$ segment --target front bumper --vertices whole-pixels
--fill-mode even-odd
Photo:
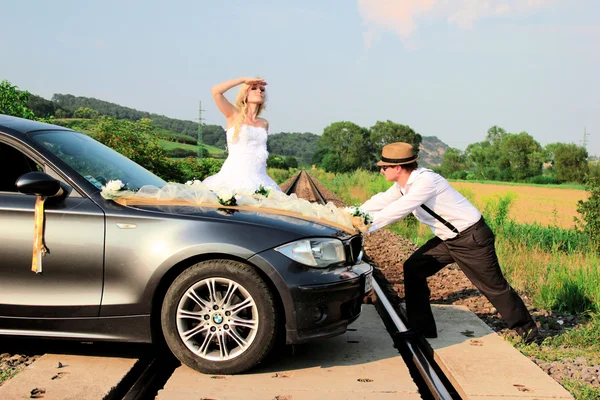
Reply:
[[[334,336],[344,333],[348,325],[359,317],[364,296],[369,289],[368,285],[373,273],[372,267],[368,264],[356,264],[349,270],[342,274],[344,280],[337,282],[321,284],[301,285],[291,288],[291,294],[295,308],[295,326],[286,325],[286,343],[291,344],[296,344]]]

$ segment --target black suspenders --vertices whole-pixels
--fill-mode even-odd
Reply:
[[[455,228],[452,224],[436,213],[428,207],[422,203],[421,208],[432,216],[436,219],[453,232],[457,234],[459,234],[459,232],[456,227]],[[402,191],[400,190],[401,194],[403,195]]]
[[[457,234],[459,233],[459,232],[456,227],[454,227],[451,223],[447,221],[428,207],[424,204],[420,206],[428,213],[444,225],[453,232]]]

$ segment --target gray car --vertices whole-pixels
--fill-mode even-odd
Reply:
[[[364,294],[371,289],[372,267],[362,261],[362,238],[323,224],[258,212],[240,211],[231,212],[194,206],[123,206],[102,197],[99,191],[107,181],[118,179],[134,190],[146,185],[164,186],[164,181],[130,160],[84,134],[53,125],[0,115],[0,335],[60,338],[85,341],[164,342],[180,361],[201,372],[228,374],[245,371],[260,362],[272,348],[279,334],[290,345],[342,334],[359,315]],[[48,252],[42,259],[42,273],[32,272],[32,255],[34,232],[34,207],[38,196],[46,196],[44,238]]]

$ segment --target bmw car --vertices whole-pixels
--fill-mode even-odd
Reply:
[[[360,314],[363,297],[372,287],[372,267],[361,260],[363,240],[360,234],[351,234],[326,224],[254,211],[226,211],[195,206],[123,206],[100,195],[103,185],[112,180],[121,180],[132,191],[146,185],[161,187],[167,183],[149,171],[83,133],[50,124],[0,115],[0,335],[68,339],[82,341],[110,341],[164,344],[184,364],[203,373],[235,374],[250,369],[265,358],[279,338],[289,344],[301,343],[342,334]],[[32,268],[34,241],[41,212],[43,219],[42,239],[46,253],[38,260],[40,269]],[[45,199],[42,210],[35,212],[37,199]]]

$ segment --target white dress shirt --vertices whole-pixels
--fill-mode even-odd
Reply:
[[[361,210],[370,213],[374,218],[369,232],[379,229],[387,225],[402,219],[412,212],[420,222],[430,227],[435,236],[445,240],[455,237],[455,233],[419,206],[424,204],[456,228],[460,232],[478,222],[481,217],[481,213],[462,195],[451,186],[446,179],[431,170],[424,168],[418,168],[411,173],[404,187],[400,187],[399,183],[394,183],[388,190],[377,194],[360,206]]]

